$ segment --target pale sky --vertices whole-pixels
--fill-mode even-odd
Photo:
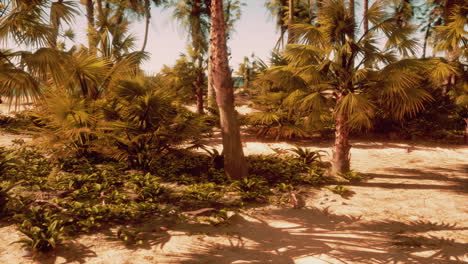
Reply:
[[[278,38],[278,33],[275,27],[275,23],[264,6],[265,0],[242,0],[246,5],[242,7],[242,14],[241,18],[235,25],[235,31],[232,35],[228,44],[231,50],[231,66],[236,71],[239,63],[243,61],[244,56],[249,56],[253,53],[262,59],[267,60]],[[187,34],[181,26],[171,18],[172,14],[172,9],[153,8],[152,9],[152,18],[146,51],[151,54],[150,60],[143,65],[143,69],[149,73],[156,73],[161,69],[163,65],[173,65],[181,53],[185,53],[189,41]],[[75,42],[83,43],[87,43],[86,32],[86,19],[83,14],[76,18],[76,25],[73,26],[76,32]],[[144,21],[133,21],[130,32],[136,36],[139,41],[137,43],[137,50],[141,49],[141,45],[144,35]]]

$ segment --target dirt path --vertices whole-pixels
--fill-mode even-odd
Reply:
[[[319,190],[310,188],[306,209],[297,210],[272,206],[247,210],[233,217],[229,226],[214,227],[197,224],[175,224],[151,222],[142,228],[148,231],[145,244],[136,249],[125,248],[120,242],[108,240],[112,230],[79,238],[75,243],[42,260],[41,263],[91,263],[95,264],[182,263],[230,264],[237,263],[315,264],[320,263],[445,263],[468,263],[468,147],[445,147],[375,142],[354,142],[352,152],[353,169],[372,177],[366,182],[346,186],[356,193],[348,201],[326,189]],[[30,259],[22,257],[24,253],[18,244],[8,244],[21,237],[12,225],[0,227],[0,264],[34,263]],[[246,153],[273,153],[278,150],[292,148],[286,143],[246,142]],[[326,145],[310,146],[331,151]],[[168,227],[169,231],[161,231],[160,226]]]

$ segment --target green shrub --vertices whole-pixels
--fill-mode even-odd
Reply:
[[[15,187],[21,183],[20,181],[19,183],[6,185],[6,183],[0,184],[0,216],[5,215],[5,214],[7,210],[7,206],[10,201],[12,198],[12,197],[9,192]]]
[[[13,151],[8,153],[8,163],[4,166],[3,177],[5,179],[17,182],[23,179],[25,184],[39,186],[41,189],[46,188],[47,179],[52,169],[52,164],[44,154],[33,147],[22,147]]]
[[[149,174],[143,175],[136,175],[131,178],[131,181],[134,185],[134,191],[138,196],[138,200],[140,201],[155,202],[159,200],[161,196],[167,192],[165,188],[159,183],[156,177],[148,173]]]
[[[322,161],[322,154],[319,154],[325,151],[317,150],[313,151],[307,148],[296,147],[296,148],[289,150],[292,152],[297,156],[295,158],[307,165],[310,165],[317,161],[320,162]]]
[[[200,184],[194,184],[189,186],[184,189],[183,193],[183,197],[186,199],[201,201],[215,201],[221,198],[223,195],[220,191],[218,187],[213,183],[204,183]]]
[[[343,197],[343,198],[347,198],[354,194],[354,192],[347,188],[341,185],[338,185],[334,187],[327,187],[327,189],[328,189],[334,193],[339,195]]]
[[[240,193],[242,199],[246,201],[250,201],[258,199],[262,201],[267,199],[268,195],[272,193],[271,192],[268,186],[266,181],[258,177],[253,176],[249,176],[233,183],[233,187]]]
[[[49,209],[43,207],[41,208],[32,208],[21,215],[15,216],[22,222],[19,226],[19,231],[28,237],[14,242],[23,244],[23,246],[33,251],[33,253],[50,251],[54,249],[61,243],[64,238],[64,223],[60,216]]]
[[[117,238],[122,241],[123,241],[126,246],[139,245],[143,244],[143,238],[142,233],[139,229],[132,230],[124,228],[119,228],[117,232]]]
[[[350,170],[350,171],[343,173],[338,173],[338,177],[339,176],[349,181],[350,182],[359,182],[363,180],[364,180],[364,176],[358,173],[353,171],[354,170]]]
[[[292,158],[288,156],[284,157],[281,157],[273,155],[251,155],[246,158],[248,163],[249,173],[251,175],[257,175],[262,178],[266,180],[270,186],[275,185],[281,183],[285,183],[298,184],[302,182],[302,175],[308,171],[308,166],[301,161]]]
[[[332,182],[332,180],[325,169],[320,167],[313,166],[309,168],[309,172],[308,173],[303,175],[302,180],[303,184],[309,184],[315,186],[319,186],[327,184],[331,182]]]

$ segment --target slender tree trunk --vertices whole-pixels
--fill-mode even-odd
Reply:
[[[212,48],[211,58],[213,63],[211,70],[213,84],[216,90],[216,95],[220,113],[221,135],[222,133],[224,161],[224,168],[227,176],[233,179],[239,179],[247,176],[247,167],[242,147],[240,135],[240,130],[234,106],[234,96],[233,83],[229,67],[226,39],[226,31],[223,10],[223,0],[211,0],[211,16],[212,22],[210,32],[210,44]]]
[[[351,146],[349,143],[349,137],[350,129],[347,123],[348,119],[347,114],[343,113],[341,114],[336,114],[335,119],[335,142],[333,150],[332,170],[332,174],[335,175],[338,173],[342,173],[350,171],[350,150]],[[340,94],[337,101],[337,105],[340,103],[344,95]]]
[[[95,54],[97,49],[95,41],[95,35],[94,37],[95,31],[94,12],[94,5],[93,0],[86,0],[86,15],[88,23],[88,47],[91,52],[91,53]]]
[[[311,23],[314,21],[312,21],[314,18],[314,0],[309,0],[309,17],[311,21]]]
[[[353,0],[348,0],[349,2],[349,9],[350,15],[352,19],[353,26],[353,30],[351,36],[351,37],[354,41],[355,33],[355,1]]]
[[[150,0],[145,0],[145,29],[143,45],[141,51],[144,52],[146,48],[148,37],[149,31],[149,27],[151,15],[150,10]]]
[[[208,64],[207,69],[208,67],[207,85],[208,89],[207,96],[208,105],[209,107],[214,109],[217,108],[216,100],[216,96],[215,89],[213,85],[212,77],[210,73],[212,68],[212,64],[211,55],[212,54],[211,45],[210,45],[209,49],[208,60]]]
[[[294,38],[294,33],[292,29],[292,25],[294,24],[294,0],[289,0],[289,13],[288,30],[288,41],[287,43],[289,44],[294,42],[295,36]]]
[[[53,48],[56,48],[57,46],[57,41],[59,33],[60,25],[60,17],[55,15],[51,13],[50,17],[52,26],[52,33],[50,46]],[[63,2],[63,0],[58,0],[55,4],[61,5]],[[52,12],[52,7],[51,10]]]
[[[431,26],[432,22],[429,22],[427,26],[427,28],[425,34],[423,46],[423,52],[422,57],[423,59],[426,58],[427,43],[429,38]]]
[[[363,17],[364,34],[366,34],[367,36],[369,29],[369,25],[368,12],[368,8],[369,0],[364,0],[364,6],[363,4],[364,11],[364,15],[363,13],[364,19]]]

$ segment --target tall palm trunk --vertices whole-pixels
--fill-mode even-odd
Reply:
[[[57,47],[57,41],[59,33],[60,25],[60,17],[55,14],[52,13],[52,7],[51,9],[51,13],[50,17],[52,26],[52,30],[50,46],[53,48]],[[61,5],[63,2],[63,0],[58,0],[58,1],[53,4],[56,4]]]
[[[200,114],[204,114],[204,101],[203,96],[204,75],[203,66],[202,68],[203,62],[203,57],[199,57],[198,60],[197,76],[196,79],[195,84],[197,103],[197,113]]]
[[[212,53],[211,46],[209,47],[208,56],[208,67],[207,65],[208,71],[207,84],[208,90],[207,95],[208,107],[213,108],[213,109],[217,107],[216,102],[216,96],[215,89],[213,85],[212,77],[210,73],[212,68],[212,64],[211,55]]]
[[[151,17],[150,6],[150,0],[145,0],[145,7],[144,5],[145,11],[145,29],[143,45],[141,50],[142,52],[145,51],[147,43],[149,30],[149,26]]]
[[[335,141],[333,150],[332,169],[332,174],[335,175],[338,173],[342,173],[350,171],[350,150],[351,146],[349,143],[349,137],[350,129],[348,123],[348,118],[346,113],[336,113],[335,120]],[[337,105],[341,104],[340,103],[345,94],[339,94],[337,100]]]
[[[94,14],[94,5],[93,0],[86,0],[86,15],[88,23],[88,47],[90,51],[94,54],[95,54],[97,49],[95,39],[94,33],[95,29]]]
[[[355,2],[354,0],[348,0],[350,16],[351,17],[353,22],[352,21],[353,25],[353,30],[351,36],[354,41],[355,33]]]
[[[233,179],[239,179],[247,176],[247,167],[242,147],[240,135],[240,128],[237,119],[234,107],[234,98],[233,83],[229,66],[226,39],[226,25],[224,20],[223,7],[223,0],[211,0],[211,16],[212,22],[210,32],[211,57],[213,64],[210,73],[212,77],[213,84],[216,90],[216,97],[220,113],[220,122],[223,145],[224,163],[224,168],[227,176]]]
[[[363,17],[364,15],[363,20],[364,34],[367,36],[369,29],[368,9],[369,0],[364,0],[363,9],[364,7]]]
[[[293,42],[295,37],[294,38],[294,33],[292,29],[292,25],[294,24],[294,0],[289,0],[289,12],[288,29],[288,41],[287,43],[289,44]]]

